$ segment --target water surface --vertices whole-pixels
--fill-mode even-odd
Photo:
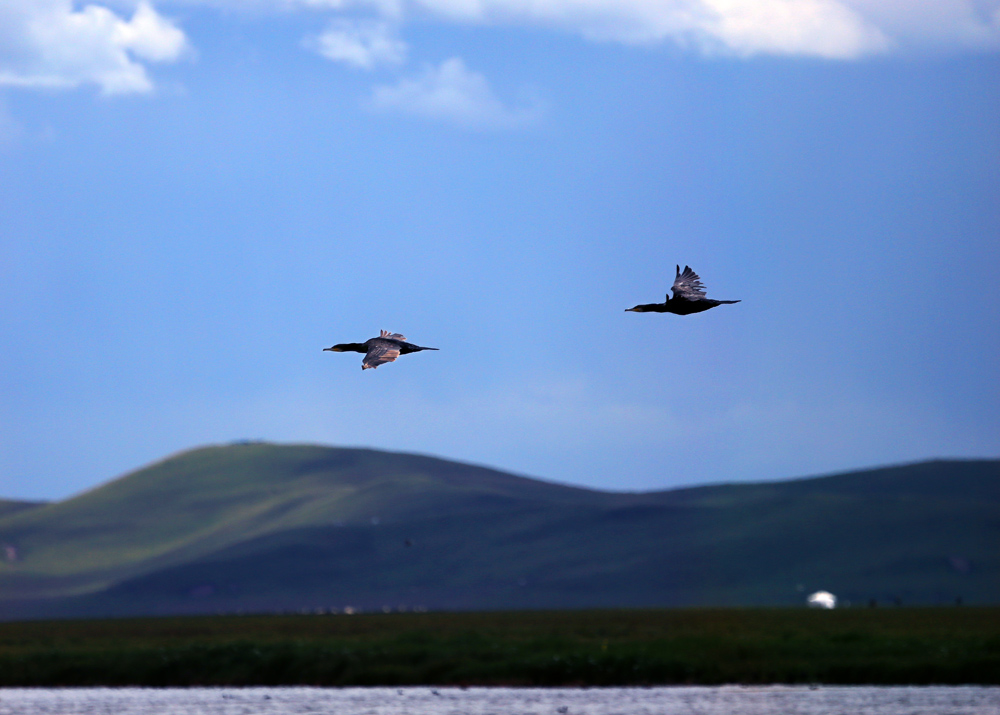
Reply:
[[[0,715],[292,715],[326,713],[333,715],[771,715],[778,712],[784,715],[1000,715],[1000,687],[887,687],[725,686],[717,687],[597,688],[318,688],[296,687],[250,688],[120,688],[0,689]]]

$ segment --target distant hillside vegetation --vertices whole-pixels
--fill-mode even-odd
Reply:
[[[0,499],[0,517],[44,505],[44,502],[10,500]]]
[[[488,609],[629,606],[801,604],[807,592],[823,588],[854,604],[988,602],[1000,602],[1000,460],[938,461],[786,482],[720,485],[638,494],[597,492],[520,477],[485,468],[417,455],[329,447],[241,444],[198,449],[179,454],[62,502],[9,509],[0,501],[0,547],[13,547],[17,559],[0,559],[0,617],[345,609]]]

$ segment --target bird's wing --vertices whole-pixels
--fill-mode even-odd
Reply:
[[[674,298],[679,298],[689,300],[700,300],[706,297],[705,289],[698,275],[687,265],[682,273],[677,265],[677,274],[671,289],[674,294]]]
[[[380,337],[404,341],[407,339],[402,335],[397,333],[391,333],[385,330],[380,330]]]
[[[395,361],[400,355],[400,347],[392,342],[376,339],[370,342],[363,364],[363,368],[374,368],[386,363]]]

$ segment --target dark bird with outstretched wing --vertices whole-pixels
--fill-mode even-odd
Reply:
[[[339,344],[324,349],[324,351],[365,353],[365,357],[362,363],[362,369],[375,368],[381,365],[394,361],[401,355],[427,350],[438,350],[437,348],[423,347],[407,342],[403,335],[382,330],[379,336],[368,340],[363,343],[353,343]]]
[[[675,280],[672,287],[673,297],[668,294],[665,303],[642,304],[626,310],[626,312],[647,312],[670,313],[685,315],[701,312],[722,304],[735,304],[741,300],[717,300],[707,298],[704,287],[699,276],[687,265],[682,273],[678,264]]]

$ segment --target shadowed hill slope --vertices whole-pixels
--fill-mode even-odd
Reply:
[[[422,456],[356,449],[258,444],[242,444],[197,449],[176,455],[74,497],[0,519],[0,540],[16,544],[24,561],[0,571],[3,597],[33,597],[92,591],[133,574],[188,561],[241,542],[275,532],[329,524],[445,514],[480,513],[534,503],[553,505],[601,501],[600,493],[505,474],[499,471]]]
[[[205,448],[183,453],[68,500],[0,517],[0,541],[17,545],[20,562],[0,564],[0,615],[158,613],[344,608],[535,608],[609,606],[799,604],[807,591],[825,588],[854,601],[901,599],[904,603],[995,602],[1000,591],[1000,461],[940,461],[788,482],[720,485],[641,494],[606,493],[548,483],[434,458],[357,449],[253,444]]]
[[[10,500],[0,499],[0,517],[10,515],[19,512],[43,506],[45,502]]]

